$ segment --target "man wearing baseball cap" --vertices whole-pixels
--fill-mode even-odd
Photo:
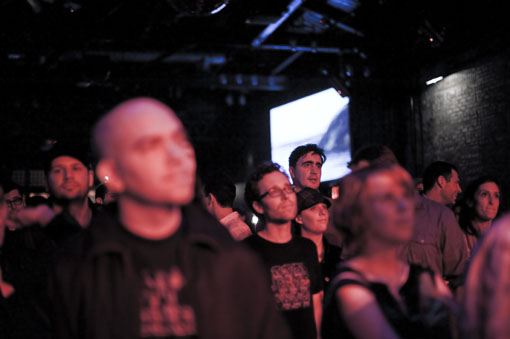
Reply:
[[[59,246],[62,242],[79,233],[89,225],[95,210],[94,205],[87,196],[94,179],[92,170],[89,166],[88,148],[71,142],[59,141],[44,155],[44,167],[50,198],[51,206],[41,205],[31,208],[26,208],[17,214],[15,220],[8,220],[13,226],[20,228],[38,224],[43,228],[43,232],[54,245],[51,247]]]
[[[330,201],[317,190],[312,188],[303,188],[297,195],[297,201],[298,213],[295,219],[295,226],[302,237],[310,239],[315,243],[317,250],[319,262],[320,263],[324,289],[326,290],[329,283],[335,272],[335,268],[341,257],[341,248],[328,243],[324,234],[327,228],[329,219],[329,213],[328,209],[331,205]]]

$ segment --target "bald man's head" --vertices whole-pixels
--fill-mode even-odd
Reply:
[[[113,155],[111,153],[118,144],[123,142],[123,129],[127,125],[129,127],[133,126],[132,121],[145,115],[148,111],[159,112],[173,116],[180,123],[174,113],[169,107],[157,100],[150,98],[136,98],[124,102],[118,105],[106,114],[97,122],[93,131],[93,144],[95,150],[101,158]]]
[[[121,103],[103,117],[96,125],[93,132],[93,142],[100,158],[97,170],[98,175],[101,179],[108,176],[109,180],[107,184],[110,190],[120,194],[119,199],[124,196],[155,203],[184,204],[192,200],[194,188],[196,165],[194,151],[188,139],[182,123],[171,109],[159,101],[149,98],[138,98]]]

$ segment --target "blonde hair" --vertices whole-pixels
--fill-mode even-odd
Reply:
[[[478,243],[468,270],[465,286],[460,323],[461,338],[510,338],[510,322],[509,318],[510,304],[510,251],[510,215],[506,215],[495,222]]]
[[[370,227],[367,223],[366,212],[364,206],[366,184],[369,178],[377,174],[388,172],[395,178],[398,183],[404,186],[406,190],[413,191],[413,182],[411,177],[405,169],[396,164],[383,164],[364,168],[354,172],[342,178],[339,183],[340,193],[338,199],[334,200],[332,208],[332,218],[335,228],[341,233],[344,244],[346,247],[346,253],[351,256],[358,254],[362,251],[365,241],[365,236]]]

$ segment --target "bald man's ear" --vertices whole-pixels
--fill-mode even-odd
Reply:
[[[109,190],[115,193],[120,193],[124,191],[125,186],[118,173],[113,159],[107,159],[109,158],[100,160],[96,168],[96,172],[98,177],[101,182],[105,182],[105,184]],[[105,180],[107,176],[108,180]]]
[[[300,214],[298,214],[295,219],[295,221],[299,224],[303,224],[302,218]]]
[[[258,201],[254,201],[252,204],[253,209],[257,212],[257,213],[262,215],[263,213],[263,208],[260,202]]]

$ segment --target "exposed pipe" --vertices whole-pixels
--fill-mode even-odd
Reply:
[[[303,4],[304,0],[292,0],[287,9],[277,21],[268,25],[253,41],[251,44],[254,47],[259,47],[281,24],[291,16],[293,12],[294,12]]]
[[[293,54],[277,66],[271,73],[271,75],[275,75],[279,73],[289,66],[292,63],[300,57],[304,52],[305,51],[299,51]]]

